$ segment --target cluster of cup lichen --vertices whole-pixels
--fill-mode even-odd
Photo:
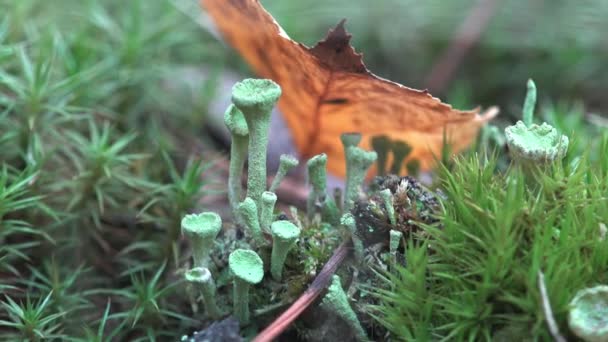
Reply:
[[[182,231],[189,241],[192,249],[193,268],[186,272],[186,280],[196,285],[203,300],[207,315],[214,320],[232,313],[243,326],[251,322],[249,303],[250,288],[263,281],[267,269],[275,282],[284,281],[283,272],[288,255],[294,252],[293,248],[302,236],[302,227],[297,217],[292,218],[294,222],[275,216],[276,191],[285,175],[300,163],[294,156],[281,155],[279,168],[269,188],[267,183],[266,158],[271,111],[281,95],[281,88],[271,80],[257,79],[247,79],[233,86],[232,103],[225,113],[225,123],[232,136],[228,186],[228,196],[235,223],[245,228],[246,243],[231,251],[228,257],[228,267],[233,280],[232,312],[222,312],[217,302],[215,278],[216,266],[212,263],[210,255],[222,226],[222,220],[218,214],[211,212],[186,215],[182,221]],[[344,198],[327,195],[326,169],[327,157],[324,153],[313,157],[307,163],[308,177],[311,188],[308,199],[307,214],[308,222],[313,222],[313,218],[320,217],[322,222],[336,230],[337,236],[349,236],[353,226],[351,214],[341,215],[350,211],[358,195],[368,169],[376,159],[376,153],[365,151],[357,146],[362,137],[358,134],[344,134],[342,138],[347,157],[347,175]],[[339,279],[335,279],[324,307],[336,307],[335,313],[356,329],[360,340],[365,339],[365,334],[349,304],[341,290]],[[270,267],[265,268],[259,251],[271,246]],[[240,182],[246,164],[247,166],[247,188],[245,194]],[[361,245],[354,235],[356,255],[362,254]]]

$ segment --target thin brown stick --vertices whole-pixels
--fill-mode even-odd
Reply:
[[[468,52],[478,41],[493,15],[494,17],[499,0],[479,0],[473,8],[454,36],[448,47],[443,54],[435,64],[425,81],[426,88],[432,93],[437,93],[443,91],[452,78],[455,72]]]
[[[332,276],[348,254],[349,250],[349,242],[344,242],[339,246],[309,287],[292,305],[271,324],[259,334],[255,338],[252,342],[270,342],[285,330],[321,293],[329,284]]]

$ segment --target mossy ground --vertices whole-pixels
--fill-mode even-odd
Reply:
[[[190,262],[188,244],[180,238],[180,221],[185,213],[206,210],[200,200],[226,190],[213,181],[218,147],[206,130],[208,104],[223,91],[216,82],[224,69],[244,71],[243,63],[167,1],[76,1],[0,0],[0,223],[0,336],[7,340],[65,340],[76,341],[147,340],[178,340],[182,335],[205,327],[209,322],[182,277]],[[607,222],[607,139],[598,139],[599,128],[585,121],[583,108],[561,104],[543,106],[542,117],[572,139],[568,155],[562,164],[545,172],[536,181],[510,166],[505,150],[486,158],[486,151],[493,143],[487,134],[475,153],[443,165],[436,186],[445,196],[435,224],[417,225],[400,260],[406,267],[387,274],[384,246],[367,251],[363,265],[349,260],[339,272],[347,292],[358,300],[352,304],[373,338],[397,338],[514,336],[544,338],[548,336],[539,300],[537,272],[543,270],[553,311],[564,335],[567,304],[578,288],[608,282],[606,242],[597,240],[598,225]],[[512,70],[509,63],[522,57],[501,57],[500,50],[476,53],[475,72],[457,81],[448,98],[457,105],[466,106],[480,99],[467,96],[470,82],[482,83],[483,97],[519,107],[520,82],[537,72],[541,90],[556,77],[546,70],[561,70],[573,60],[579,61],[598,44],[590,38],[585,43],[562,46],[543,45],[532,54],[529,69]],[[266,279],[252,293],[253,324],[244,334],[250,336],[270,321],[306,288],[346,234],[331,225],[290,213],[286,216],[304,223],[303,236],[287,260],[283,283]],[[380,71],[414,69],[418,74],[427,69],[422,62],[402,63],[401,44],[386,44],[386,38],[370,33],[357,35],[372,66],[386,60]],[[227,221],[212,255],[218,267],[219,304],[225,311],[231,308],[231,279],[223,266],[230,251],[248,244],[242,231]],[[335,20],[327,15],[331,8],[319,14],[318,20],[295,20],[292,13],[276,11],[292,20],[280,20],[296,38],[312,31],[319,37]],[[324,338],[309,329],[319,323],[341,325],[329,316],[306,315],[296,326],[299,337]],[[193,88],[190,82],[179,82],[184,68],[205,62],[210,80]],[[561,75],[554,93],[570,97],[569,91],[587,81],[587,72]],[[418,57],[409,61],[430,61],[445,43],[444,37],[421,48],[417,38],[410,37]],[[585,58],[585,69],[604,74],[602,59]],[[605,84],[597,80],[589,97],[593,100]],[[379,299],[369,291],[369,284],[386,290]],[[269,265],[270,247],[259,250],[265,265]],[[384,20],[382,32],[394,31],[392,20]],[[276,1],[273,9],[298,2]],[[544,57],[548,50],[556,58],[549,64]],[[365,23],[352,31],[365,32]],[[352,17],[351,26],[364,21]],[[439,6],[436,11],[453,11]]]

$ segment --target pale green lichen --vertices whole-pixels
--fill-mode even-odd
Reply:
[[[315,204],[318,198],[325,198],[327,180],[326,173],[327,155],[323,153],[313,157],[307,162],[308,180],[312,188],[308,195],[307,206],[307,214],[310,221],[315,214]]]
[[[241,218],[249,230],[249,231],[255,242],[261,245],[265,242],[261,228],[259,219],[258,214],[257,206],[254,200],[247,196],[244,201],[239,204],[239,214]]]
[[[268,232],[270,231],[270,226],[273,220],[274,209],[277,201],[277,197],[275,193],[268,191],[263,193],[261,198],[262,206],[260,210],[260,225],[262,230]]]
[[[230,271],[234,275],[233,300],[234,314],[242,325],[248,324],[250,319],[249,302],[249,290],[250,286],[261,282],[264,274],[263,263],[262,259],[253,250],[237,249],[230,254],[228,262]]]
[[[321,214],[322,221],[330,224],[333,226],[339,225],[341,212],[337,205],[335,198],[331,196],[326,195],[322,205]]]
[[[367,151],[355,146],[350,146],[346,148],[347,167],[346,172],[346,181],[344,201],[344,210],[349,211],[354,206],[354,202],[359,198],[359,189],[364,180],[369,168],[377,158],[376,152],[371,151]]]
[[[192,248],[193,262],[195,267],[203,267],[207,266],[207,260],[210,252],[214,246],[214,242],[222,226],[222,221],[220,216],[213,212],[205,212],[198,214],[190,214],[185,216],[181,222],[182,233],[187,237],[191,244]]]
[[[389,233],[389,251],[392,263],[395,264],[396,262],[396,254],[403,236],[403,232],[392,229],[391,229]]]
[[[213,319],[219,319],[221,316],[221,312],[216,303],[216,286],[209,269],[201,267],[197,267],[190,270],[185,273],[185,278],[187,281],[198,285],[203,298],[206,312]]]
[[[396,225],[396,221],[395,210],[393,204],[393,197],[392,193],[390,189],[385,189],[381,191],[380,190],[379,194],[383,200],[387,214],[391,223],[391,225],[395,226]]]
[[[361,342],[370,341],[358,318],[350,305],[348,298],[342,287],[339,275],[333,275],[332,280],[327,293],[323,299],[321,304],[324,309],[333,313],[345,321],[353,331],[356,339]]]
[[[354,217],[351,213],[345,213],[341,218],[340,223],[350,234],[351,238],[353,242],[355,259],[360,263],[363,259],[364,246],[360,238],[358,237],[357,232],[356,221]]]
[[[386,166],[388,157],[391,147],[391,142],[390,138],[384,135],[374,136],[371,140],[371,145],[374,150],[378,155],[376,163],[377,165],[377,174],[381,176],[386,174]]]
[[[248,127],[242,112],[238,108],[231,104],[225,113],[224,120],[226,126],[231,134],[231,145],[229,166],[228,193],[229,200],[234,216],[238,218],[238,205],[241,200],[242,192],[242,175],[247,155],[249,134]]]
[[[289,221],[274,221],[271,226],[271,230],[273,238],[273,245],[271,255],[271,276],[277,281],[281,280],[285,261],[289,252],[295,245],[300,235],[301,229]]]
[[[600,285],[592,288],[583,289],[576,294],[570,305],[568,320],[569,326],[573,333],[585,341],[594,342],[604,342],[608,341],[608,286],[604,285]]]
[[[279,186],[281,182],[289,171],[294,168],[298,166],[299,162],[298,159],[290,155],[284,154],[280,156],[280,162],[279,167],[269,189],[270,192],[276,192],[276,190]]]
[[[523,114],[524,121],[519,121],[514,125],[510,126],[505,129],[505,138],[511,154],[515,160],[525,168],[533,167],[536,165],[543,165],[561,158],[566,154],[569,143],[568,137],[557,132],[555,128],[545,122],[540,125],[533,124],[533,113],[536,100],[536,89],[532,80],[528,80],[528,91],[524,105]]]
[[[409,155],[412,150],[411,146],[406,143],[402,141],[395,141],[392,143],[393,161],[390,171],[393,174],[399,175],[401,171],[402,166],[406,157]]]
[[[260,207],[261,195],[266,189],[266,182],[268,133],[270,122],[271,111],[281,95],[281,89],[277,83],[267,79],[246,79],[236,84],[232,89],[232,101],[235,105],[244,115],[249,131],[249,143],[247,196],[254,200],[259,208]]]

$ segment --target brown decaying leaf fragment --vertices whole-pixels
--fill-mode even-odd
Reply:
[[[351,35],[345,30],[343,21],[330,31],[325,39],[311,48],[291,40],[270,14],[263,8],[258,0],[200,0],[203,6],[227,41],[242,55],[260,77],[272,79],[284,89],[279,104],[302,158],[307,158],[322,152],[328,154],[328,170],[334,175],[345,176],[344,154],[340,140],[340,134],[346,132],[361,132],[363,137],[361,147],[370,150],[370,140],[375,135],[387,135],[393,140],[403,140],[414,148],[408,158],[419,159],[423,170],[431,168],[434,162],[434,155],[440,155],[445,131],[453,152],[461,151],[471,144],[482,125],[496,115],[496,109],[480,115],[478,109],[467,111],[456,110],[424,91],[416,90],[376,76],[365,67],[361,56],[350,44]]]

